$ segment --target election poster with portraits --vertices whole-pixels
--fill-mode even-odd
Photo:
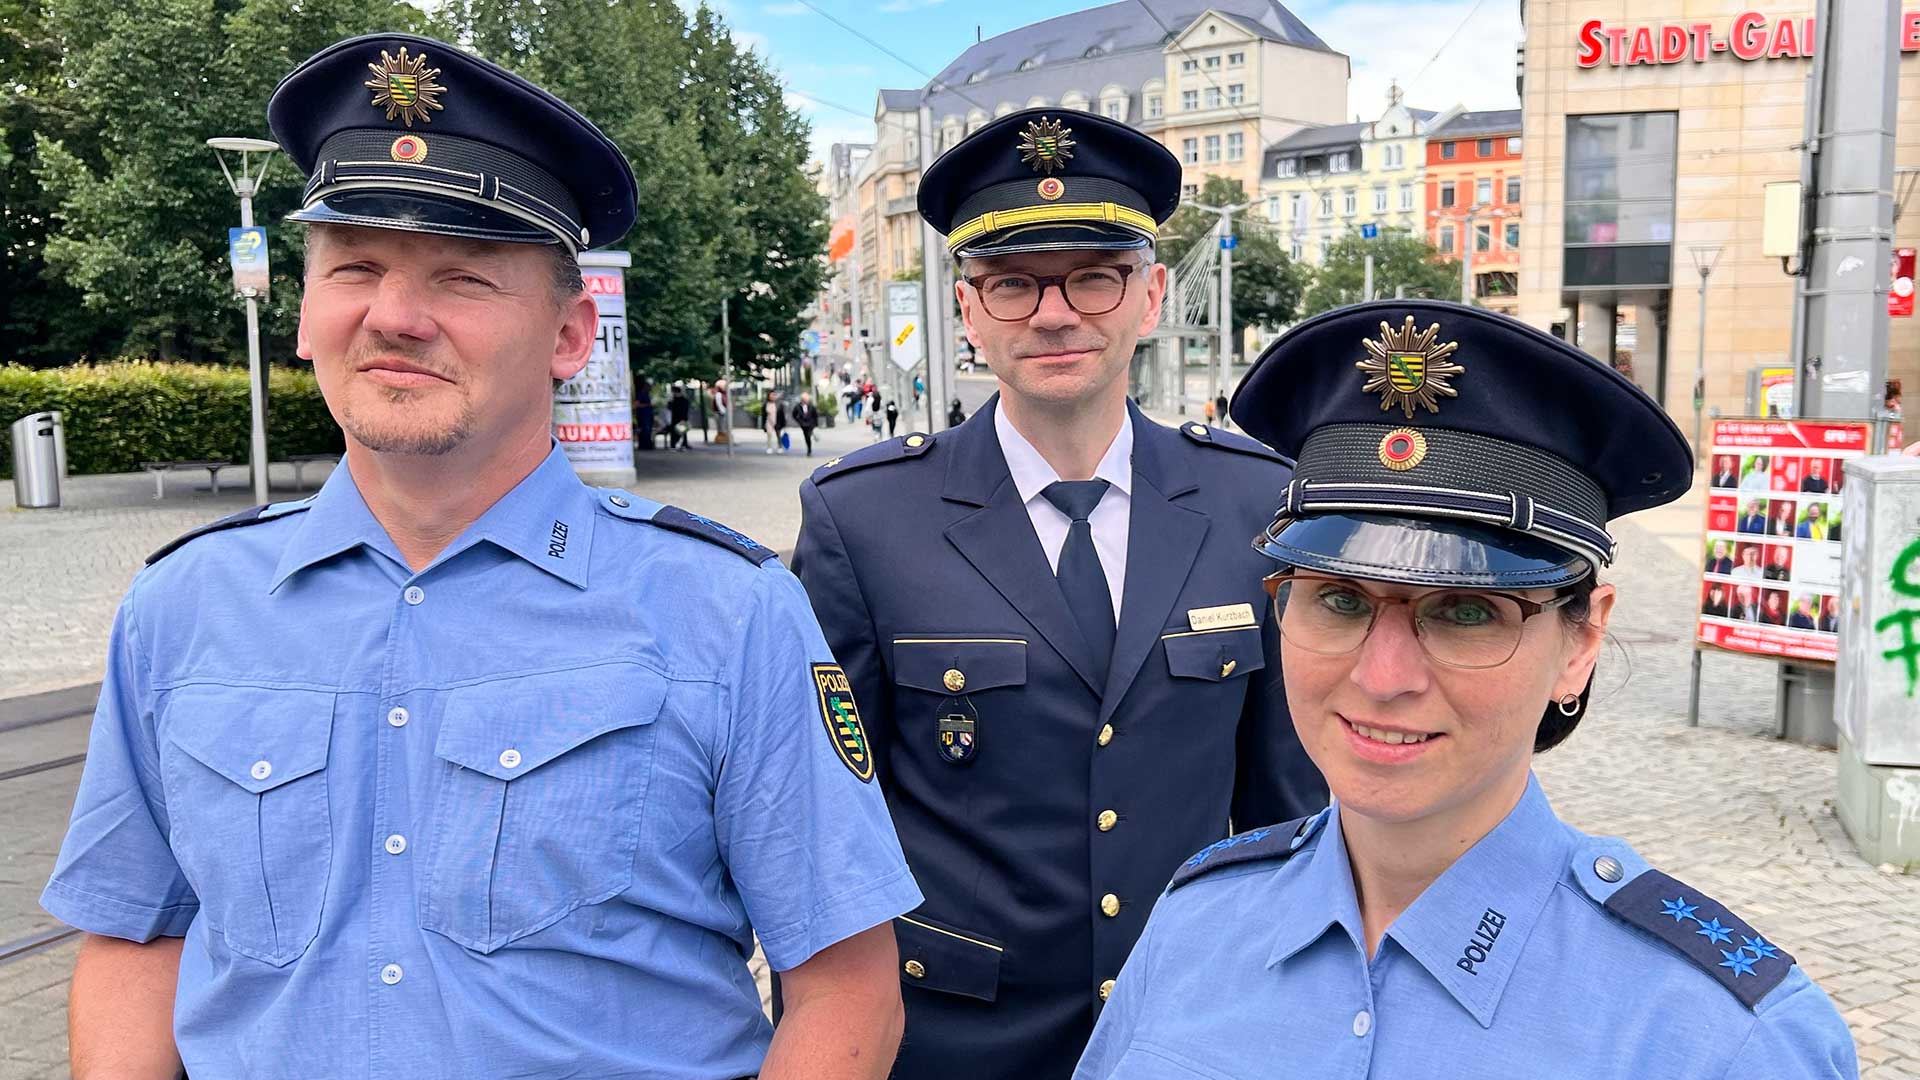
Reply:
[[[1873,425],[1863,422],[1769,419],[1722,419],[1714,422],[1710,446],[1707,512],[1701,555],[1702,575],[1696,640],[1703,644],[1747,654],[1801,661],[1836,661],[1838,653],[1842,545],[1842,461],[1869,453]],[[1896,429],[1888,442],[1898,446],[1901,435]]]

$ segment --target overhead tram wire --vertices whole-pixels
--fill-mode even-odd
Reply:
[[[927,79],[929,88],[953,93],[964,101],[984,111],[985,107],[957,88],[947,84],[899,54],[894,52],[859,30],[819,7],[810,0],[797,0],[805,7],[861,40],[868,45]]]
[[[1453,42],[1458,35],[1473,18],[1484,4],[1486,0],[1477,0],[1472,8],[1436,50],[1423,66],[1407,84],[1408,89],[1416,84]]]

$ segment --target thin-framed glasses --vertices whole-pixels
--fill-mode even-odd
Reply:
[[[1063,275],[1039,275],[1017,271],[971,276],[960,278],[977,292],[988,315],[998,321],[1009,322],[1025,321],[1037,312],[1047,287],[1059,287],[1068,306],[1082,316],[1098,316],[1112,312],[1123,302],[1134,266],[1100,264],[1077,268]]]
[[[1283,638],[1294,647],[1322,655],[1343,655],[1354,651],[1366,640],[1384,610],[1395,605],[1408,605],[1417,641],[1430,659],[1444,666],[1467,669],[1486,669],[1502,666],[1516,654],[1527,620],[1573,601],[1571,593],[1540,602],[1498,591],[1442,589],[1407,597],[1380,596],[1345,580],[1281,571],[1264,579]]]

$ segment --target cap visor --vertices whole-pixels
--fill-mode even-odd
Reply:
[[[1327,514],[1290,521],[1260,538],[1255,545],[1265,555],[1289,566],[1372,580],[1419,586],[1464,586],[1499,589],[1555,588],[1579,582],[1593,572],[1586,558],[1542,540],[1518,532],[1462,522],[1367,514]]]
[[[1045,251],[1076,250],[1139,250],[1152,243],[1149,238],[1134,230],[1101,224],[1044,224],[1004,230],[989,234],[958,249],[955,253],[959,257],[975,258]]]
[[[288,221],[351,225],[508,243],[554,244],[562,241],[556,234],[515,217],[480,206],[425,194],[372,191],[335,194],[286,215]]]

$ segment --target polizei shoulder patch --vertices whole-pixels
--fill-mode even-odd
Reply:
[[[1609,912],[1679,951],[1751,1009],[1780,984],[1794,964],[1794,958],[1710,897],[1657,870],[1646,870],[1613,893],[1604,903]]]
[[[839,664],[817,663],[810,666],[815,684],[823,722],[835,753],[855,776],[864,783],[872,781],[875,764],[849,680]]]

